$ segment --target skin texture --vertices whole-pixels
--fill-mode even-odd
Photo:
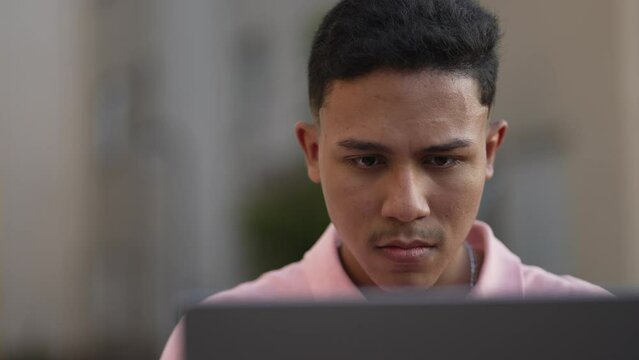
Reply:
[[[477,82],[468,76],[425,70],[407,73],[380,71],[353,80],[332,82],[320,112],[320,119],[314,123],[297,123],[296,130],[297,139],[304,153],[310,180],[321,184],[329,215],[342,241],[340,255],[346,270],[356,285],[377,287],[388,290],[406,287],[428,288],[434,285],[468,284],[470,274],[467,255],[462,245],[477,215],[485,181],[492,177],[495,154],[505,135],[507,124],[503,121],[488,123],[489,107],[480,104]],[[417,240],[428,243],[427,251],[416,260],[405,262],[390,258],[384,248],[394,241],[406,244]]]

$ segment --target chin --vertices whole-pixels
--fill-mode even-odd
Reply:
[[[413,275],[403,274],[400,276],[394,276],[391,278],[387,278],[379,281],[375,281],[376,285],[382,290],[389,292],[401,292],[409,290],[424,289],[428,289],[432,287],[435,283],[435,279],[424,278],[423,275]]]

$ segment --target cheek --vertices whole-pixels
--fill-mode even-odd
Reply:
[[[350,172],[338,165],[323,165],[321,172],[321,183],[328,212],[332,222],[338,226],[343,232],[350,228],[360,228],[359,224],[366,221],[373,216],[376,206],[375,200],[371,184],[366,183],[359,179]]]
[[[476,170],[462,173],[438,183],[438,192],[433,198],[433,202],[432,206],[436,207],[435,212],[439,214],[441,221],[445,222],[450,231],[455,232],[462,232],[466,231],[466,227],[470,227],[475,219],[478,211],[484,185],[484,178],[480,172]]]

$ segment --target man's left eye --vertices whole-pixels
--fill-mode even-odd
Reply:
[[[434,156],[426,159],[425,163],[428,166],[443,168],[449,167],[455,165],[457,161],[454,158],[445,156]]]

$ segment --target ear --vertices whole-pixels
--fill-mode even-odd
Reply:
[[[319,158],[319,147],[318,142],[319,130],[318,125],[302,122],[298,122],[295,127],[295,131],[298,142],[304,154],[309,178],[316,183],[320,183]]]
[[[486,168],[486,179],[492,178],[494,174],[494,163],[496,155],[498,149],[501,145],[503,141],[508,127],[508,123],[504,120],[500,120],[498,121],[490,123],[487,133],[486,142],[486,155],[487,159]]]

